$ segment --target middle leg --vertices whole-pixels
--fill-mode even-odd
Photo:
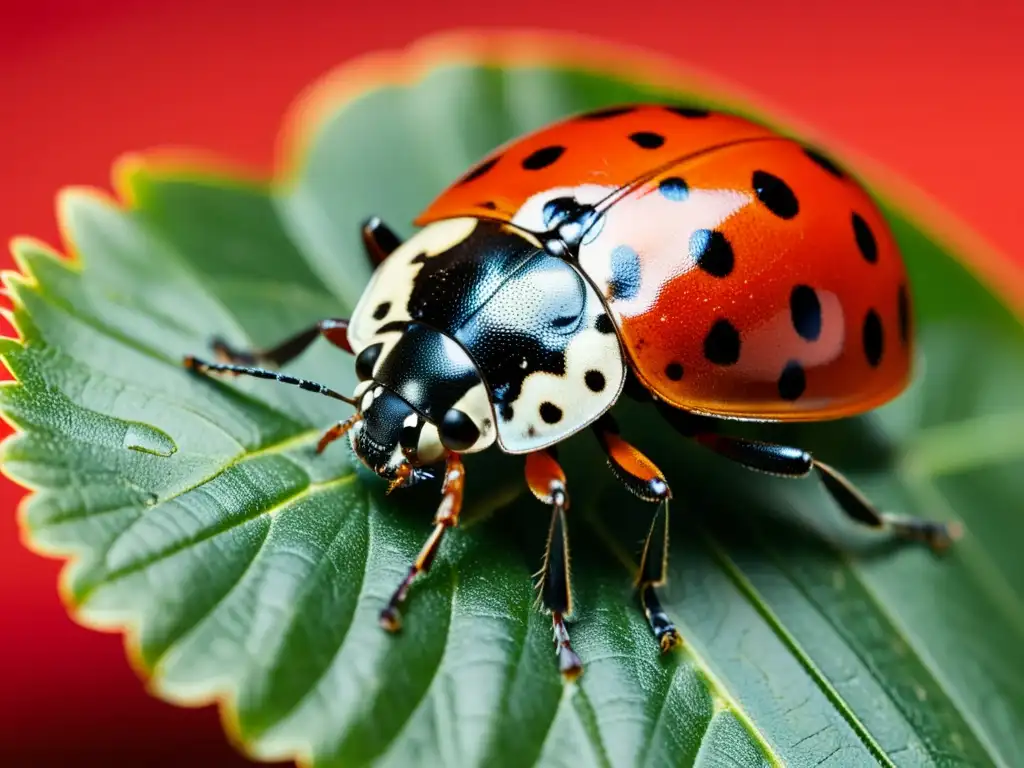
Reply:
[[[210,345],[219,360],[224,363],[246,366],[259,366],[278,368],[293,360],[308,348],[318,337],[323,336],[331,343],[350,354],[354,353],[347,338],[349,320],[342,318],[323,319],[314,325],[299,332],[269,349],[240,350],[232,347],[219,337],[212,339]]]
[[[681,643],[680,635],[661,605],[656,589],[667,582],[669,531],[669,503],[671,491],[661,471],[637,449],[620,437],[618,427],[612,416],[606,413],[594,426],[594,430],[616,476],[629,490],[642,500],[658,504],[642,553],[636,584],[646,618],[663,652],[667,652]]]
[[[528,486],[536,498],[552,507],[552,519],[539,584],[539,601],[551,613],[555,644],[561,673],[568,681],[577,678],[583,671],[581,660],[572,648],[565,620],[573,611],[570,575],[569,552],[565,516],[569,501],[564,473],[557,461],[553,449],[528,454],[526,458],[526,478]]]

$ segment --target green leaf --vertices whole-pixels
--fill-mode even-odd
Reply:
[[[254,757],[301,759],[317,766],[399,765],[492,766],[1024,765],[1024,572],[1017,563],[1024,534],[1024,328],[950,249],[892,200],[884,203],[912,272],[922,344],[917,377],[910,391],[872,415],[839,423],[738,430],[803,446],[849,473],[867,494],[887,509],[966,524],[966,537],[943,559],[915,546],[892,547],[844,519],[817,483],[754,475],[677,439],[640,405],[618,405],[628,437],[663,467],[674,489],[670,580],[662,598],[686,641],[680,653],[660,656],[629,583],[652,510],[617,486],[588,435],[573,437],[563,452],[574,502],[570,517],[577,616],[570,631],[587,668],[578,685],[565,686],[557,674],[549,620],[532,607],[548,512],[523,490],[520,461],[494,453],[469,459],[466,517],[411,595],[402,634],[382,633],[375,616],[427,535],[438,489],[430,483],[390,495],[339,446],[318,457],[312,450],[321,431],[348,412],[335,401],[257,380],[206,381],[184,372],[180,357],[204,352],[213,333],[242,346],[270,344],[318,319],[350,312],[370,271],[360,248],[359,223],[377,213],[402,233],[435,194],[493,146],[561,115],[625,100],[670,98],[715,103],[719,100],[569,64],[491,64],[468,59],[435,66],[416,82],[378,87],[326,111],[294,176],[269,186],[198,172],[134,165],[124,174],[130,208],[76,190],[61,197],[60,218],[78,259],[69,263],[31,240],[14,245],[24,276],[7,275],[20,340],[3,340],[0,351],[18,381],[0,390],[1,412],[19,431],[3,444],[3,471],[34,491],[22,510],[33,547],[72,560],[64,584],[74,615],[91,626],[123,629],[157,696],[187,705],[224,700],[232,737]],[[287,370],[349,392],[356,381],[350,359],[321,341]]]

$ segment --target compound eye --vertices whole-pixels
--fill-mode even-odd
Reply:
[[[465,450],[472,446],[479,438],[480,434],[478,428],[469,416],[462,411],[452,408],[446,412],[438,428],[439,437],[443,445],[450,450],[457,451]]]
[[[358,377],[362,382],[372,378],[373,370],[383,347],[383,343],[377,343],[363,349],[356,358],[355,365],[355,370]]]

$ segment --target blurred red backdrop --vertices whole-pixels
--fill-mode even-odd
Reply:
[[[29,233],[57,245],[52,196],[66,183],[108,186],[110,164],[121,152],[170,144],[207,148],[259,169],[269,170],[282,115],[300,90],[325,71],[365,51],[399,47],[429,33],[459,27],[514,27],[577,31],[661,52],[728,80],[897,172],[928,192],[1012,258],[1024,265],[1024,233],[1019,220],[1024,157],[1019,138],[1024,122],[1024,5],[996,0],[943,0],[924,9],[919,0],[862,0],[855,4],[718,0],[712,3],[591,4],[583,14],[556,13],[547,0],[519,0],[514,5],[478,4],[467,10],[450,1],[367,4],[305,0],[230,2],[203,0],[36,0],[32,3],[2,1],[0,41],[0,179],[0,238]],[[21,544],[14,511],[23,491],[3,479],[0,524],[0,661],[2,673],[0,762],[7,767],[144,762],[150,766],[245,765],[225,742],[214,710],[179,710],[148,697],[126,661],[120,638],[79,628],[67,617],[56,588],[60,564],[29,553]],[[0,266],[12,266],[5,248]]]

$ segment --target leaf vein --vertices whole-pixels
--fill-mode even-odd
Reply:
[[[103,583],[112,583],[143,570],[156,562],[163,560],[189,548],[234,529],[260,517],[269,516],[310,495],[330,488],[344,485],[352,481],[357,476],[353,473],[329,481],[318,483],[308,483],[289,496],[268,508],[250,513],[225,521],[224,524],[212,526],[203,530],[200,535],[187,538],[170,547],[122,568],[109,572]],[[130,528],[118,535],[119,540]]]
[[[866,747],[880,763],[891,768],[896,768],[866,727],[854,713],[847,702],[827,679],[795,637],[783,627],[777,616],[771,611],[754,586],[725,552],[723,548],[702,526],[700,532],[708,547],[728,578],[735,584],[738,590],[782,642],[789,649],[817,687],[833,705]]]
[[[449,604],[449,613],[444,642],[444,650],[434,669],[429,683],[424,687],[415,704],[408,712],[397,730],[388,747],[380,757],[385,757],[398,747],[400,743],[402,736],[429,699],[432,691],[437,684],[449,653],[452,635],[451,631],[455,613],[455,606],[458,590],[458,571],[453,567],[450,571],[452,583],[452,592]]]
[[[682,663],[676,663],[665,690],[651,732],[652,736],[658,732],[666,713],[668,702],[681,670],[684,668]],[[653,744],[653,738],[648,738],[637,763],[647,766],[651,764],[650,755]],[[709,717],[700,738],[702,744],[710,729],[713,718]]]
[[[691,644],[685,644],[685,650],[705,680],[713,696],[724,702],[758,743],[766,757],[776,766],[783,764],[765,734],[756,726],[725,685],[716,675],[707,661]],[[601,541],[629,572],[638,572],[638,565],[630,554],[626,552],[617,538],[611,534],[606,524],[588,508],[583,515],[593,527]],[[693,634],[686,625],[677,617],[675,621],[678,630],[685,637]]]
[[[929,671],[933,681],[942,692],[992,760],[997,765],[1006,765],[998,749],[993,745],[986,732],[971,718],[963,705],[953,693],[945,679],[937,672],[935,664],[923,650],[909,641],[909,634],[902,628],[900,632],[908,647],[923,667]],[[848,565],[876,609],[883,616],[895,627],[902,627],[896,616],[882,602],[875,591],[849,559],[845,557]],[[910,494],[915,496],[922,490],[920,482],[906,482],[906,488]],[[925,487],[932,492],[936,500],[946,503],[945,497],[926,482]]]

